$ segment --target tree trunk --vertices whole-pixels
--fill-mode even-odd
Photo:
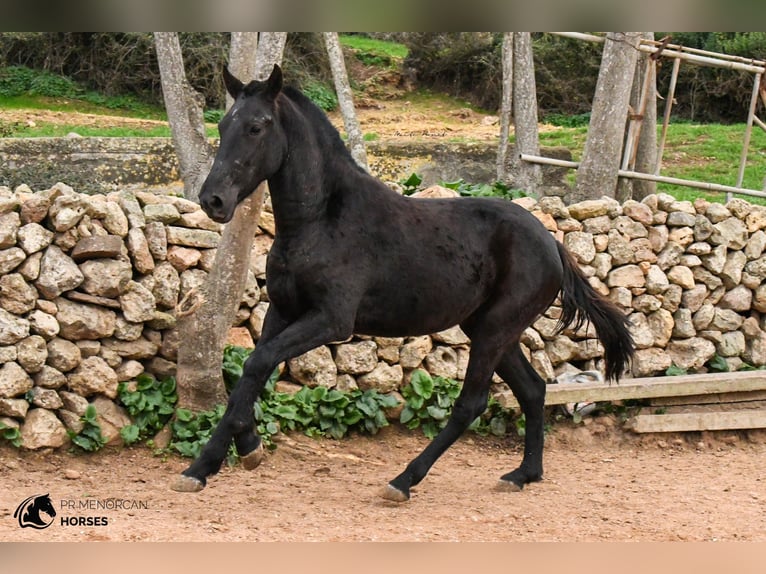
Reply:
[[[608,32],[606,39],[591,114],[589,128],[582,160],[578,169],[573,201],[596,198],[605,195],[615,197],[620,165],[623,139],[628,112],[630,95],[638,53],[637,49],[641,34],[637,32]]]
[[[246,80],[256,78],[256,58],[258,43],[258,33],[254,32],[231,32],[231,39],[228,66],[229,70],[237,77]],[[230,108],[233,104],[233,100],[227,91],[226,96],[226,109]]]
[[[181,176],[184,183],[184,194],[187,199],[198,202],[199,192],[212,164],[213,153],[205,132],[203,113],[204,101],[201,95],[193,89],[186,79],[181,49],[177,33],[171,32],[154,32],[154,38],[160,73],[163,96],[171,130],[173,144],[178,157]]]
[[[212,268],[202,289],[196,295],[196,300],[188,303],[197,310],[181,318],[178,326],[183,344],[179,346],[177,378],[179,406],[197,411],[211,409],[215,404],[227,401],[221,369],[222,353],[244,290],[250,265],[249,259],[267,185],[265,181],[247,198],[239,204],[231,221],[225,226]],[[256,51],[250,51],[254,38],[237,44],[244,52],[231,58],[232,72],[244,81],[249,81],[248,70],[254,69],[254,79],[266,79],[275,63],[281,63],[287,33],[262,33]]]
[[[351,88],[349,83],[343,55],[337,31],[323,33],[340,109],[343,119],[351,155],[362,168],[369,172],[365,146],[362,133],[356,116]]]
[[[509,178],[508,169],[508,155],[513,95],[513,32],[507,32],[503,34],[502,55],[502,89],[500,113],[500,138],[497,156],[497,181],[507,182]]]
[[[516,157],[515,161],[518,165],[517,176],[513,186],[535,196],[541,180],[541,169],[539,165],[520,161],[519,154],[539,155],[538,121],[536,87],[532,51],[531,34],[527,32],[516,32],[513,36],[513,114],[516,145]]]

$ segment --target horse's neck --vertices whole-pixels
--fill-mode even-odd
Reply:
[[[316,142],[312,134],[304,133],[301,138],[293,136],[288,154],[282,167],[269,181],[269,185],[276,226],[279,233],[295,233],[309,225],[320,220],[325,216],[330,189],[337,186],[338,178],[343,176],[344,170],[333,164],[335,160],[323,142]]]

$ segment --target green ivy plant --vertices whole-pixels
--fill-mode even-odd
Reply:
[[[0,438],[5,440],[18,449],[21,445],[21,435],[19,429],[20,428],[8,426],[1,422],[0,423]]]
[[[171,377],[159,381],[149,374],[143,374],[136,378],[135,390],[131,390],[127,383],[119,383],[118,388],[118,397],[132,419],[133,423],[122,428],[120,434],[124,442],[128,445],[155,435],[169,422],[174,413],[177,400],[176,385],[175,379]]]
[[[67,431],[72,443],[83,451],[94,452],[101,449],[106,443],[97,420],[97,412],[95,406],[90,403],[86,409],[80,420],[83,424],[83,428],[77,433],[71,430]]]

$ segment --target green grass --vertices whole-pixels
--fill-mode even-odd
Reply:
[[[695,124],[671,121],[664,149],[661,175],[670,177],[735,186],[745,133],[745,124],[722,125],[718,124]],[[766,132],[756,127],[752,131],[742,188],[761,190],[766,172]],[[540,145],[545,146],[561,146],[571,150],[574,161],[580,161],[587,136],[587,126],[574,127],[562,127],[540,133]],[[709,192],[689,187],[658,183],[657,191],[668,193],[682,200],[692,200],[698,197],[703,197],[711,201],[726,202],[725,193]],[[759,203],[766,203],[756,198],[742,195],[746,199]],[[569,174],[574,181],[574,169]],[[661,132],[658,127],[658,141]]]
[[[406,46],[398,43],[378,40],[362,36],[354,35],[341,35],[339,38],[341,45],[351,49],[354,53],[357,59],[367,65],[375,66],[392,67],[398,64],[407,56],[408,50]]]

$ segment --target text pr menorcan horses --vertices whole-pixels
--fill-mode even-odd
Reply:
[[[509,384],[527,418],[522,465],[501,477],[500,484],[513,491],[542,478],[544,382],[523,355],[519,341],[524,330],[561,294],[561,327],[590,320],[603,344],[607,378],[617,380],[634,352],[625,316],[587,283],[572,257],[537,219],[520,206],[502,199],[419,199],[400,196],[357,166],[328,118],[298,90],[283,86],[281,69],[276,65],[267,81],[242,82],[224,70],[224,81],[235,102],[219,125],[221,141],[215,161],[199,196],[202,207],[215,222],[229,222],[237,205],[267,179],[276,223],[276,235],[267,263],[267,285],[270,302],[261,337],[229,399],[225,414],[198,458],[173,483],[174,490],[199,491],[205,486],[207,477],[219,471],[232,438],[246,468],[256,467],[262,457],[262,443],[254,431],[253,405],[277,364],[322,345],[346,339],[353,333],[390,337],[431,334],[459,324],[471,340],[470,357],[462,389],[445,429],[381,492],[386,499],[404,502],[440,456],[486,408],[493,371]]]

